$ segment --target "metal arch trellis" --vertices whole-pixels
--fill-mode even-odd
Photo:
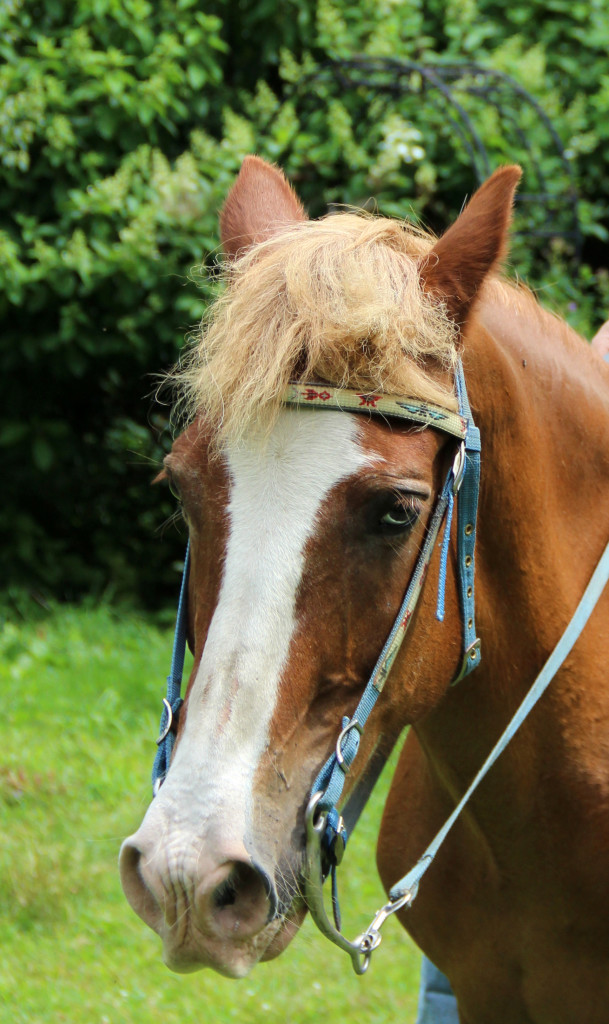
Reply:
[[[520,152],[527,155],[538,189],[518,193],[517,200],[522,207],[545,211],[542,223],[531,222],[516,233],[536,238],[563,238],[572,248],[576,265],[581,262],[582,236],[578,208],[578,195],[572,167],[555,127],[541,106],[521,84],[508,74],[483,67],[474,63],[427,63],[391,58],[354,58],[326,62],[300,80],[294,91],[300,96],[310,94],[310,87],[317,82],[336,87],[344,93],[364,88],[375,94],[383,94],[397,99],[406,94],[420,93],[435,103],[434,94],[439,96],[445,107],[445,115],[467,153],[478,182],[482,183],[492,171],[489,153],[476,126],[473,116],[458,98],[458,94],[495,109],[518,143]],[[553,152],[561,169],[561,187],[552,186],[540,161],[535,154],[522,122],[522,110],[531,111],[541,131],[545,132],[546,151]]]

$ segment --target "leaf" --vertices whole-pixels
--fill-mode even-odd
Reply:
[[[193,64],[192,63],[187,66],[187,75],[189,83],[193,89],[198,90],[204,85],[207,76],[205,70],[201,65]]]
[[[48,472],[52,467],[55,461],[55,454],[49,442],[43,436],[38,436],[33,439],[32,446],[32,455],[34,464],[39,471],[44,472]]]

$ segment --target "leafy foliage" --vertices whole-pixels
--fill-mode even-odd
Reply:
[[[0,435],[12,491],[2,510],[4,536],[18,523],[12,573],[70,597],[92,587],[146,592],[156,582],[155,529],[171,511],[171,504],[147,492],[160,451],[153,434],[165,425],[158,409],[148,430],[144,397],[155,386],[147,374],[173,361],[184,330],[202,314],[207,291],[186,287],[190,267],[214,246],[213,214],[240,159],[227,153],[225,175],[217,175],[217,144],[193,126],[214,120],[210,96],[222,88],[221,58],[226,51],[219,19],[191,3],[101,0],[74,4],[47,2],[3,5],[0,49],[6,62],[0,73],[0,157],[5,186],[1,198],[0,260],[5,328],[0,356],[3,378],[14,382],[2,411]],[[25,381],[30,407],[24,406]]]
[[[213,293],[214,281],[192,269],[205,260],[213,263],[217,240],[217,211],[245,153],[254,151],[284,164],[314,215],[333,202],[367,203],[371,196],[384,212],[402,217],[412,210],[440,231],[474,186],[470,156],[450,127],[446,108],[414,75],[399,100],[369,88],[343,91],[327,78],[308,77],[321,62],[361,55],[438,62],[473,61],[511,75],[537,98],[565,145],[580,191],[588,264],[578,284],[564,242],[550,239],[533,250],[526,242],[516,249],[515,264],[541,281],[545,293],[582,331],[590,331],[608,301],[607,277],[596,274],[609,231],[609,187],[604,173],[609,150],[609,10],[603,0],[519,0],[508,9],[492,0],[8,0],[0,8],[0,372],[11,383],[0,411],[0,445],[6,467],[0,529],[12,538],[7,581],[72,598],[89,590],[156,600],[174,586],[173,567],[184,541],[172,528],[161,546],[159,528],[173,510],[169,497],[147,487],[169,439],[167,408],[150,400],[155,384],[150,375],[173,362],[188,329],[196,323]],[[506,138],[510,112],[501,113],[460,94],[494,163],[521,158],[531,166],[531,152]],[[532,112],[522,122],[523,137],[547,180],[560,186],[560,167],[537,137],[537,123]]]

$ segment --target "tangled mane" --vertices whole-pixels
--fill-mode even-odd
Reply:
[[[290,380],[326,382],[335,386],[405,395],[455,408],[451,373],[456,357],[457,328],[442,306],[427,295],[420,284],[418,265],[435,243],[430,235],[394,220],[349,212],[330,215],[321,220],[299,222],[251,248],[226,265],[226,291],[210,308],[187,356],[174,374],[180,410],[190,418],[202,412],[211,423],[219,441],[239,441],[253,422],[269,430],[280,408],[282,395]]]

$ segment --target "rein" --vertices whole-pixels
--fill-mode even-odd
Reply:
[[[308,909],[321,932],[350,955],[356,974],[364,974],[382,937],[380,929],[388,917],[413,903],[421,880],[465,805],[555,676],[580,635],[609,578],[609,544],[605,549],[572,619],[535,682],[453,812],[411,870],[390,889],[388,901],[376,914],[366,930],[351,942],[341,933],[336,890],[336,869],[342,860],[348,836],[344,819],[337,809],[346,777],[357,754],[364,725],[381,692],[409,626],[441,528],[445,522],[440,564],[437,618],[443,620],[446,567],[454,500],[457,495],[457,578],[462,620],[462,663],[453,685],[461,680],[480,663],[480,641],[476,636],[474,608],[474,555],[480,467],[480,437],[471,413],[461,362],[457,363],[455,378],[460,413],[412,399],[354,392],[319,384],[291,384],[282,401],[286,405],[339,410],[407,420],[451,435],[459,445],[430,519],[426,537],[396,619],[353,715],[343,718],[335,750],[316,777],[307,809],[304,890]],[[187,598],[189,551],[187,547],[179,601],[171,669],[168,680],[152,777],[153,795],[157,794],[169,768],[179,710],[182,704],[181,685],[188,623]],[[332,875],[334,923],[327,916],[323,896],[323,884],[328,874]]]

